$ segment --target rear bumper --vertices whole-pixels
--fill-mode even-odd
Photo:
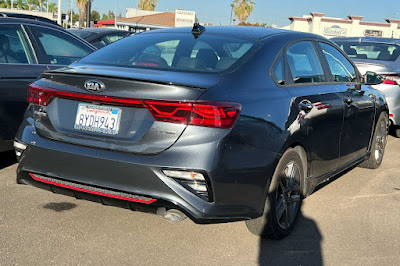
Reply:
[[[379,90],[384,93],[389,109],[391,123],[396,126],[400,126],[400,85],[395,85],[381,84],[379,85],[373,86],[374,88]]]
[[[33,127],[27,125],[19,131],[17,139],[28,146],[20,159],[17,175],[17,182],[68,195],[81,199],[87,199],[109,205],[113,205],[141,211],[156,213],[158,208],[177,209],[183,212],[196,223],[214,223],[252,219],[260,216],[263,210],[269,177],[272,176],[278,158],[278,154],[252,148],[247,151],[242,146],[238,145],[241,150],[236,150],[235,146],[222,144],[226,138],[215,142],[199,143],[187,146],[185,142],[177,143],[171,148],[158,155],[146,156],[93,148],[58,142],[41,137],[35,132]],[[163,174],[162,169],[190,170],[204,173],[210,184],[213,201],[209,202],[196,195],[172,179]],[[151,202],[136,202],[61,186],[33,179],[31,174],[62,182],[57,183],[78,185],[97,189],[114,193],[155,200]]]

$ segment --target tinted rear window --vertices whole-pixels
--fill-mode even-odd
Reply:
[[[200,38],[196,39],[189,33],[152,33],[148,34],[139,34],[119,41],[96,52],[81,60],[80,62],[85,64],[108,65],[124,67],[135,67],[139,68],[181,71],[210,72],[221,72],[229,68],[239,60],[244,59],[255,47],[255,41],[229,37],[203,34]]]
[[[83,39],[85,39],[91,36],[96,35],[96,33],[94,32],[79,30],[70,30],[70,32],[79,37]]]
[[[399,57],[400,53],[400,47],[396,45],[381,43],[345,42],[337,42],[337,44],[350,58],[361,59],[377,60],[388,61],[395,61]]]

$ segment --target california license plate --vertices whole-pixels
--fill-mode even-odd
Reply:
[[[75,124],[74,128],[78,130],[114,135],[118,134],[120,121],[122,110],[118,108],[86,104],[79,104],[77,112]]]

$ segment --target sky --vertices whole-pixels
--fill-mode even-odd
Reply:
[[[344,18],[348,15],[358,15],[365,16],[364,21],[384,22],[384,19],[389,18],[400,19],[400,8],[399,1],[395,0],[386,0],[382,2],[375,0],[274,0],[252,0],[256,2],[254,11],[247,21],[254,23],[257,22],[270,24],[276,24],[280,27],[291,24],[287,17],[294,16],[300,16],[314,12],[322,12],[331,17],[340,17]],[[181,9],[196,11],[198,17],[201,22],[208,22],[217,25],[225,25],[229,24],[231,11],[230,5],[232,0],[160,0],[156,10],[163,11]],[[115,10],[116,2],[118,1],[118,12],[125,16],[125,8],[130,7],[135,8],[137,5],[137,0],[93,0],[92,8],[104,14],[109,10]],[[72,0],[63,0],[63,7],[67,7],[67,2]]]

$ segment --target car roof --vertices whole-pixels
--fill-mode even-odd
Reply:
[[[51,27],[59,29],[64,29],[59,25],[54,23],[46,22],[42,20],[37,20],[35,16],[32,16],[33,18],[5,17],[0,17],[0,24],[3,23],[10,23],[29,24],[40,25],[44,26]]]
[[[344,42],[362,42],[379,43],[396,44],[400,45],[400,39],[389,38],[375,37],[337,37],[335,38],[331,38],[331,40],[335,42],[339,41]]]
[[[119,32],[124,32],[128,33],[130,31],[125,31],[116,29],[102,28],[70,28],[72,29],[68,29],[68,31],[84,31],[96,33],[102,33]]]
[[[299,32],[287,30],[272,28],[261,27],[241,26],[206,26],[206,33],[211,34],[225,35],[226,36],[251,39],[262,39],[266,37],[278,34],[287,34],[299,37],[316,37],[321,38],[320,36],[308,33]],[[184,33],[191,32],[192,28],[186,27],[180,28],[172,28],[156,30],[148,31],[140,33],[142,34],[167,33]]]

